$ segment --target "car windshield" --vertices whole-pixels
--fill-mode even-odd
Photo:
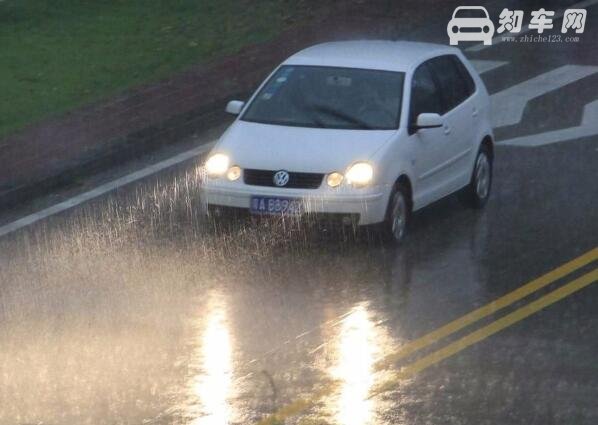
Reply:
[[[463,8],[465,9],[460,9],[456,11],[455,12],[454,17],[459,18],[487,18],[487,16],[484,10],[483,9],[471,8]]]
[[[404,74],[399,72],[346,68],[314,66],[281,66],[258,93],[242,117],[244,121],[291,126],[325,128],[386,130],[398,128],[403,87]]]

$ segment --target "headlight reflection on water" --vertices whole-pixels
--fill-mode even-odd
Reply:
[[[375,327],[369,316],[368,312],[363,305],[359,305],[345,318],[341,326],[338,342],[338,363],[332,371],[333,377],[340,381],[340,389],[335,408],[335,415],[338,423],[344,425],[363,425],[371,423],[373,411],[372,400],[368,400],[369,391],[375,383],[373,367],[380,349]]]
[[[220,295],[212,294],[207,309],[204,326],[199,336],[198,347],[196,354],[196,374],[192,377],[189,387],[190,397],[192,401],[188,414],[192,417],[192,425],[224,425],[231,422],[233,413],[230,401],[233,389],[233,366],[232,343],[228,322],[225,300]]]

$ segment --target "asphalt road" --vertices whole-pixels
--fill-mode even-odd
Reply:
[[[407,243],[399,251],[386,248],[366,235],[276,222],[241,222],[226,230],[202,218],[197,206],[198,159],[193,159],[1,237],[0,242],[0,424],[220,424],[230,423],[373,424],[598,424],[598,326],[596,265],[598,260],[598,122],[598,48],[598,6],[590,6],[585,32],[577,43],[504,42],[480,51],[466,51],[479,67],[501,115],[496,156],[493,193],[485,211],[465,210],[451,197],[416,214]],[[444,28],[435,26],[415,38],[446,43]],[[1,218],[4,224],[17,218],[14,211]],[[56,200],[76,194],[54,194]]]

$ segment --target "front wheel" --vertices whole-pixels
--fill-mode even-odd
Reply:
[[[487,146],[482,146],[477,155],[474,168],[470,183],[463,190],[459,195],[459,198],[464,205],[472,208],[479,209],[483,208],[488,200],[490,194],[492,183],[492,160],[489,152]]]
[[[382,236],[384,241],[398,245],[404,240],[407,230],[411,211],[406,190],[399,185],[395,188],[391,194],[389,201],[386,218],[382,225]]]

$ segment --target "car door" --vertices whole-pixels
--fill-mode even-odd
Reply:
[[[480,96],[476,94],[477,89],[476,84],[471,74],[458,56],[450,56],[457,66],[459,76],[463,83],[464,94],[462,96],[464,99],[460,105],[459,115],[462,119],[456,133],[459,134],[456,141],[459,146],[461,156],[458,164],[460,176],[458,179],[460,188],[468,184],[471,178],[471,165],[473,157],[477,154],[477,149],[481,140],[475,140],[480,135],[483,122],[483,116],[480,111],[484,111],[484,106],[480,101]]]
[[[416,118],[422,113],[437,113],[442,115],[443,105],[437,81],[433,76],[428,61],[420,65],[415,71],[412,77],[409,117],[409,131],[413,149],[413,168],[416,179],[414,190],[414,207],[419,208],[437,199],[444,190],[444,178],[442,174],[442,165],[447,159],[446,145],[450,143],[450,134],[445,127],[423,129],[415,130]]]
[[[439,175],[443,180],[443,188],[440,195],[445,196],[463,187],[470,180],[470,153],[474,144],[472,139],[475,126],[473,122],[477,115],[477,111],[472,97],[473,91],[471,84],[466,78],[459,66],[463,66],[455,55],[445,55],[430,60],[430,69],[438,84],[443,101],[442,109],[445,129],[447,136],[445,150],[442,155],[443,161],[438,171]]]

